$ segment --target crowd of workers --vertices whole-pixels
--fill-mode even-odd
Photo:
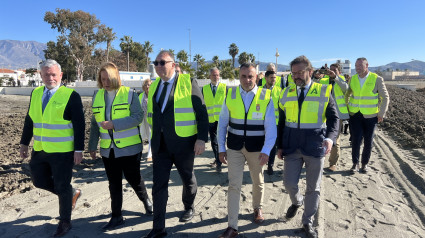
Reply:
[[[200,88],[196,81],[176,67],[173,52],[161,50],[153,63],[159,77],[152,81],[147,79],[143,84],[143,92],[139,95],[132,89],[121,85],[118,69],[112,62],[101,66],[97,80],[98,89],[93,96],[91,125],[88,151],[93,159],[97,158],[98,144],[108,180],[112,213],[109,222],[102,227],[104,231],[115,229],[125,222],[121,212],[123,203],[122,180],[123,174],[144,206],[147,215],[153,215],[153,226],[146,238],[163,237],[167,235],[165,221],[170,173],[172,166],[176,166],[183,183],[182,201],[185,209],[179,220],[185,222],[190,221],[195,213],[194,203],[198,187],[194,171],[194,157],[203,153],[209,135],[214,156],[211,166],[221,173],[223,164],[227,164],[229,184],[227,198],[228,226],[219,237],[238,237],[238,219],[244,166],[248,164],[252,185],[253,222],[260,224],[266,219],[263,214],[264,182],[264,166],[269,176],[274,174],[275,155],[284,161],[283,182],[292,203],[285,215],[287,219],[295,218],[298,208],[304,205],[302,220],[303,228],[308,237],[318,237],[312,222],[319,205],[321,179],[325,162],[325,156],[329,154],[329,171],[337,171],[340,154],[339,138],[345,121],[349,121],[352,146],[352,173],[367,173],[376,124],[382,121],[388,108],[389,97],[382,78],[368,69],[367,58],[358,58],[355,64],[356,74],[349,79],[341,74],[341,67],[336,63],[315,72],[307,56],[299,56],[290,62],[290,75],[278,77],[276,67],[270,63],[263,77],[257,77],[256,65],[249,63],[241,64],[239,72],[240,86],[230,87],[220,82],[220,71],[216,67],[210,70],[210,83]],[[29,155],[29,144],[34,137],[30,166],[34,185],[58,195],[60,219],[54,238],[68,233],[71,228],[71,214],[82,191],[71,186],[72,168],[83,160],[85,122],[82,103],[79,94],[61,84],[62,73],[60,65],[55,60],[46,60],[41,65],[41,75],[45,86],[37,87],[32,93],[21,139],[20,156],[26,159]],[[153,177],[152,202],[149,197],[140,171],[140,162],[144,138],[150,142],[146,161],[152,161]],[[305,164],[306,190],[303,195],[298,186],[302,169]],[[360,161],[360,146],[363,141],[364,145]]]

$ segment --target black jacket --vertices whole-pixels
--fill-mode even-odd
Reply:
[[[207,111],[201,91],[196,80],[191,79],[192,81],[192,104],[195,112],[198,132],[196,135],[188,137],[181,137],[177,135],[175,131],[174,108],[174,93],[176,84],[178,80],[178,74],[176,74],[167,103],[162,114],[158,104],[155,100],[159,85],[154,93],[153,98],[152,133],[151,144],[153,153],[158,153],[160,147],[161,135],[161,131],[163,134],[167,148],[170,152],[177,153],[183,153],[187,151],[193,151],[195,142],[198,139],[208,142],[208,126],[209,124]]]
[[[279,106],[279,118],[277,140],[278,149],[283,149],[283,155],[287,155],[293,153],[299,148],[302,152],[302,153],[309,156],[320,157],[325,156],[325,148],[322,147],[323,140],[327,138],[331,139],[335,145],[338,134],[339,124],[339,117],[333,97],[329,97],[329,102],[327,106],[325,114],[326,116],[326,128],[316,129],[304,129],[290,128],[285,126],[286,115]]]

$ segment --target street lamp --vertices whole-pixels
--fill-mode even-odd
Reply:
[[[276,55],[275,53],[276,59],[276,74],[278,71],[278,57],[280,56],[278,50],[278,48],[276,48]]]

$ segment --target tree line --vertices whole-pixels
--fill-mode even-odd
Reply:
[[[153,53],[153,45],[149,40],[142,43],[133,41],[132,36],[124,35],[120,40],[119,49],[113,49],[112,42],[118,38],[113,29],[104,25],[97,19],[95,15],[79,10],[74,12],[67,9],[61,9],[57,8],[54,12],[45,12],[44,21],[50,24],[52,29],[56,29],[59,34],[56,41],[48,41],[47,48],[44,52],[46,59],[54,59],[62,66],[62,70],[64,74],[63,78],[67,81],[81,81],[89,79],[95,80],[98,71],[101,64],[105,62],[112,62],[116,64],[120,70],[144,72],[148,72],[151,61],[150,54]],[[255,57],[252,53],[243,52],[239,54],[239,49],[235,42],[229,45],[229,55],[233,58],[230,60],[220,60],[218,56],[214,56],[208,64],[201,54],[194,54],[193,60],[196,64],[195,68],[190,64],[188,53],[184,50],[180,50],[175,54],[176,60],[179,64],[182,70],[194,77],[199,78],[208,78],[209,71],[212,67],[216,67],[220,69],[222,78],[233,79],[238,77],[239,71],[234,67],[236,56],[238,56],[238,63],[255,62]],[[99,44],[106,44],[106,49],[98,48]],[[175,50],[169,49],[173,54]]]

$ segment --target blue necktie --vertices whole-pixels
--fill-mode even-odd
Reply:
[[[51,96],[51,93],[49,89],[46,93],[46,95],[44,99],[43,98],[42,107],[42,112],[44,112],[45,108],[49,101]]]

